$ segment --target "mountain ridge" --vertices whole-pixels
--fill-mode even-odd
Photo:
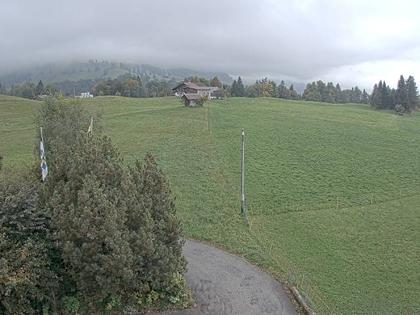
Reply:
[[[234,81],[229,74],[222,72],[218,72],[194,70],[186,68],[173,68],[167,69],[147,64],[141,64],[105,61],[90,60],[86,62],[76,62],[54,63],[39,65],[1,75],[0,76],[0,84],[7,88],[27,82],[37,82],[42,80],[44,84],[53,84],[68,81],[93,80],[104,79],[114,79],[124,75],[147,76],[153,79],[162,80],[173,80],[180,81],[189,76],[196,76],[203,77],[210,79],[217,76],[222,83],[230,84]]]

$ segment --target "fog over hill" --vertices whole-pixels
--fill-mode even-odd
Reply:
[[[87,60],[91,58],[120,61],[137,64],[146,63],[169,69],[183,68],[240,75],[252,81],[266,76],[278,82],[283,79],[300,82],[319,80],[338,82],[347,87],[356,85],[369,89],[380,80],[395,84],[400,74],[420,76],[420,35],[419,2],[414,0],[329,1],[325,0],[286,1],[278,0],[216,0],[209,2],[190,0],[167,1],[161,0],[148,1],[128,0],[113,1],[107,0],[39,1],[17,0],[2,2],[0,6],[0,74],[48,62],[64,62],[70,60]]]
[[[28,67],[24,69],[10,72],[4,75],[0,75],[0,83],[6,87],[27,82],[37,82],[41,80],[45,83],[58,83],[66,81],[94,80],[101,79],[113,79],[123,75],[146,76],[151,79],[180,81],[187,77],[194,76],[204,77],[210,79],[216,76],[224,83],[231,84],[233,80],[227,73],[221,72],[212,72],[200,71],[183,68],[166,69],[145,64],[139,64],[116,62],[90,60],[87,62],[75,62],[53,63]]]

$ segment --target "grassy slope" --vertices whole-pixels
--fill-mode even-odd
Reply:
[[[26,164],[30,163],[33,155],[35,142],[34,136],[35,134],[35,119],[40,102],[28,100],[21,98],[5,96],[0,95],[0,156],[3,156],[5,166],[16,167],[22,167],[22,164]]]
[[[282,101],[275,99],[233,99],[208,103],[204,108],[188,109],[172,98],[158,99],[133,99],[109,97],[83,101],[90,110],[103,110],[104,126],[129,162],[149,151],[157,154],[160,163],[168,174],[177,200],[177,206],[188,236],[213,242],[243,255],[282,278],[297,283],[309,296],[320,313],[420,313],[419,245],[420,207],[420,161],[417,155],[420,150],[420,116],[401,117],[356,105],[340,106]],[[34,128],[31,124],[37,103],[18,99],[0,97],[0,154],[4,154],[6,166],[20,167],[22,161],[29,161],[32,151]],[[251,227],[247,231],[239,214],[239,134],[243,126],[247,133],[247,187]]]

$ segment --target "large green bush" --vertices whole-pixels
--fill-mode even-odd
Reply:
[[[35,182],[29,178],[19,180],[15,178],[11,179],[1,175],[0,180],[0,301],[0,314],[29,314],[40,313],[44,305],[50,302],[48,297],[57,285],[57,277],[51,269],[50,253],[51,249],[51,240],[49,236],[49,218],[37,209],[37,187]]]
[[[75,314],[115,313],[184,306],[190,301],[183,277],[185,261],[182,255],[181,224],[176,216],[174,204],[167,180],[158,167],[152,155],[147,155],[143,161],[137,161],[133,167],[125,167],[122,159],[109,138],[102,135],[96,123],[94,133],[87,133],[90,117],[81,106],[50,100],[40,110],[39,123],[43,128],[49,174],[45,183],[31,181],[32,192],[22,195],[22,203],[19,207],[3,202],[2,208],[9,219],[1,224],[0,246],[7,247],[7,257],[1,260],[0,279],[10,279],[10,270],[16,261],[29,267],[22,268],[31,272],[25,279],[29,279],[27,287],[24,281],[19,288],[26,294],[9,295],[10,303],[0,302],[3,312],[7,314],[22,313],[39,313],[42,308],[51,312]],[[35,216],[37,220],[26,220],[19,224],[31,233],[16,236],[12,224],[14,214],[29,212]],[[19,301],[21,296],[27,299],[21,304],[26,310],[12,310],[8,304]],[[19,258],[19,253],[28,248],[34,256],[28,256],[28,261]],[[4,280],[0,285],[0,299],[11,284]],[[41,224],[39,232],[31,226],[38,220]],[[4,200],[11,194],[3,188]],[[37,234],[41,237],[27,237]]]

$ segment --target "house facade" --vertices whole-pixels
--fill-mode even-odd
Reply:
[[[181,97],[185,94],[196,94],[202,97],[206,97],[209,99],[213,98],[212,97],[212,93],[213,93],[219,89],[216,87],[214,87],[200,86],[192,82],[182,82],[182,83],[178,85],[172,89],[175,93],[175,95]]]
[[[93,95],[89,92],[82,92],[79,97],[80,98],[93,98]]]

